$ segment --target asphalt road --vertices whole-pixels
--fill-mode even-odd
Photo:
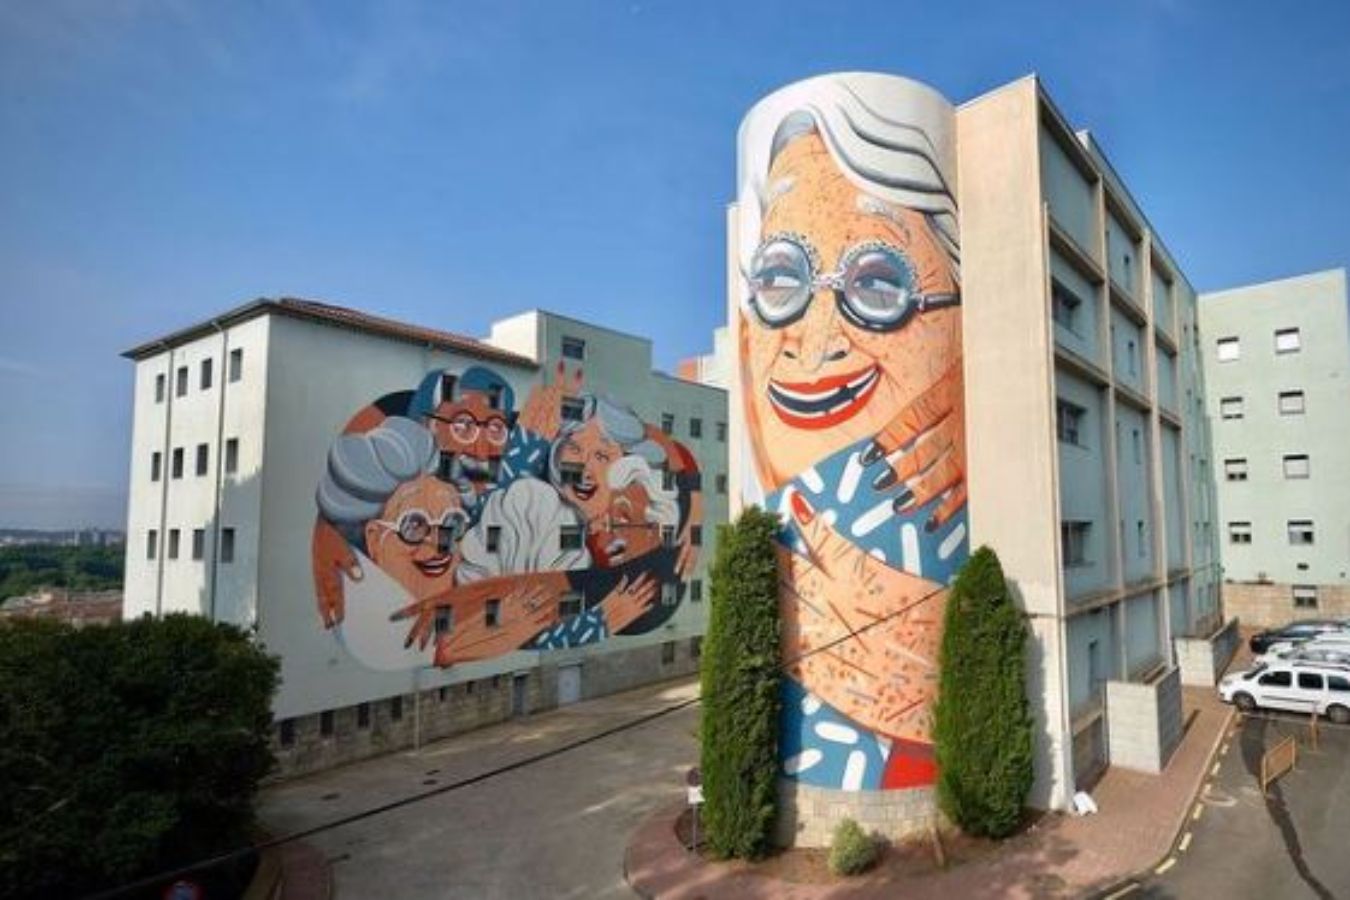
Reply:
[[[1152,877],[1132,896],[1204,900],[1219,897],[1229,900],[1288,898],[1350,898],[1350,727],[1322,726],[1318,750],[1309,749],[1307,717],[1266,713],[1268,717],[1246,719],[1219,760],[1219,772],[1202,791],[1200,817],[1189,822],[1174,863],[1163,874]],[[1297,768],[1279,780],[1263,798],[1258,785],[1261,755],[1287,734],[1297,736],[1300,746]]]
[[[684,775],[696,757],[697,704],[629,730],[502,775],[308,838],[331,862],[337,897],[397,900],[408,898],[611,898],[634,896],[623,879],[623,857],[628,837],[647,813],[684,795]],[[598,732],[696,695],[696,681],[644,689],[506,723],[410,752],[377,758],[274,787],[263,793],[262,820],[275,833],[289,833],[456,781]]]

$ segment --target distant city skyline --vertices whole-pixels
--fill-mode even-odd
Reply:
[[[1156,0],[1083,9],[1070,3],[856,4],[828,11],[779,3],[500,3],[478,8],[416,0],[339,5],[300,0],[280,5],[52,0],[0,5],[0,184],[6,203],[0,222],[0,527],[119,527],[124,524],[132,366],[118,354],[130,346],[260,296],[304,296],[478,337],[492,320],[537,307],[650,337],[661,368],[707,349],[725,316],[724,207],[734,196],[736,124],[752,102],[780,85],[824,71],[875,70],[926,81],[958,103],[1033,71],[1041,75],[1074,127],[1091,129],[1199,290],[1208,291],[1346,265],[1350,222],[1350,65],[1350,4],[1324,1],[1277,19],[1267,4]]]

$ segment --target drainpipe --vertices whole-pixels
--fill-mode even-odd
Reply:
[[[211,569],[209,591],[209,618],[213,623],[217,621],[216,606],[218,575],[220,560],[221,510],[224,441],[223,436],[223,417],[228,379],[229,349],[229,334],[221,325],[219,319],[213,319],[211,323],[221,338],[222,353],[221,360],[222,364],[218,373],[219,387],[215,449],[215,468],[212,511],[214,526],[210,563]]]
[[[165,376],[165,400],[166,406],[161,456],[161,488],[159,523],[159,538],[156,555],[155,618],[162,617],[162,601],[164,574],[164,565],[169,539],[168,531],[166,527],[167,511],[167,497],[172,468],[171,449],[171,439],[173,404],[176,393],[175,363],[175,350],[162,340],[159,345],[168,352],[168,364]]]

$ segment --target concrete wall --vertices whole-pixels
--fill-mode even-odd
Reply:
[[[1147,395],[1148,381],[1145,366],[1145,342],[1143,328],[1114,305],[1110,314],[1110,332],[1112,352],[1112,371],[1117,383],[1132,389],[1140,395]]]
[[[835,826],[845,818],[853,818],[866,832],[894,841],[926,833],[930,826],[947,827],[946,819],[938,811],[935,788],[918,788],[902,790],[853,792],[829,790],[780,778],[778,786],[778,816],[775,822],[775,841],[780,846],[827,848],[831,845]]]
[[[1238,628],[1238,619],[1230,619],[1226,625],[1211,635],[1192,637],[1179,637],[1174,639],[1177,665],[1182,684],[1190,686],[1213,687],[1218,683],[1220,677],[1235,653],[1241,640]]]
[[[1226,582],[1221,586],[1224,614],[1238,618],[1245,627],[1278,627],[1297,619],[1314,618],[1350,618],[1350,585],[1316,585],[1317,606],[1312,608],[1299,608],[1294,605],[1292,586],[1286,583],[1272,583]]]
[[[1180,741],[1183,731],[1181,681],[1179,670],[1173,668],[1149,683],[1109,682],[1106,688],[1107,727],[1109,752],[1112,765],[1156,774],[1163,771]]]
[[[1057,321],[1053,322],[1055,342],[1060,346],[1104,369],[1105,363],[1100,342],[1100,291],[1058,252],[1051,248],[1049,259],[1052,277],[1079,299],[1079,304],[1074,313],[1072,326],[1067,326]]]
[[[1112,586],[1117,578],[1110,525],[1108,490],[1110,483],[1107,464],[1107,421],[1105,413],[1105,390],[1060,368],[1055,373],[1056,400],[1065,400],[1084,410],[1078,444],[1061,440],[1057,442],[1060,485],[1061,521],[1089,522],[1084,563],[1064,566],[1065,597],[1070,600],[1099,592]]]
[[[1119,510],[1117,526],[1122,552],[1122,561],[1125,583],[1132,584],[1151,579],[1155,575],[1154,546],[1154,518],[1152,508],[1151,451],[1150,424],[1146,415],[1128,404],[1116,403],[1117,486]]]
[[[1037,134],[1040,182],[1053,219],[1083,251],[1096,258],[1098,228],[1093,184],[1072,160],[1054,133],[1043,129],[1038,129]]]

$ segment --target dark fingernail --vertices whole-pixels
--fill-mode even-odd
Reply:
[[[860,458],[860,462],[864,467],[870,465],[880,458],[885,455],[884,449],[878,441],[874,440],[863,453]]]
[[[932,516],[925,524],[925,531],[930,533],[936,531],[939,526],[939,524],[936,516]]]
[[[911,489],[906,488],[896,497],[893,503],[893,509],[897,512],[903,512],[906,507],[909,506],[913,499],[913,493]]]
[[[888,467],[885,471],[874,480],[872,485],[875,490],[883,490],[894,484],[897,480],[895,470]]]

